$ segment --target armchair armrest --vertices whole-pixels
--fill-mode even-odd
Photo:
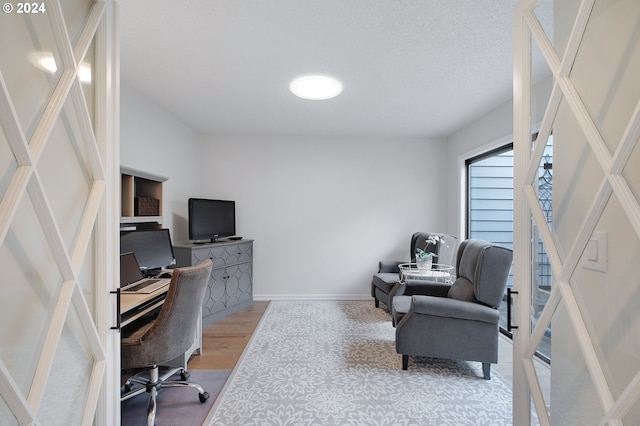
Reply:
[[[398,273],[400,272],[399,265],[405,262],[399,261],[380,261],[379,264],[379,268],[378,273]]]
[[[421,295],[439,297],[447,297],[451,284],[439,282],[423,280],[418,280],[408,279],[404,281],[404,290],[402,294],[410,296],[417,295]]]
[[[499,314],[498,310],[477,303],[462,301],[455,299],[417,295],[412,297],[411,306],[406,316],[408,317],[413,314],[422,315],[427,315],[458,319],[479,321],[494,324],[499,323]]]

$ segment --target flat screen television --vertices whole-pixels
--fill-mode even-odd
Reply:
[[[195,242],[214,242],[221,238],[233,236],[236,234],[235,207],[235,201],[194,198],[188,199],[188,217],[189,239]]]
[[[176,262],[171,241],[169,229],[140,229],[129,231],[121,231],[120,240],[120,253],[133,252],[139,265],[140,270],[146,275],[153,275],[161,269],[174,266]]]

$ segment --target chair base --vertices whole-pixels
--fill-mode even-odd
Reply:
[[[183,368],[176,368],[170,369],[162,375],[159,374],[159,367],[156,365],[149,370],[149,378],[139,377],[144,373],[139,373],[127,379],[124,384],[123,389],[124,393],[121,396],[121,401],[125,401],[145,392],[150,393],[147,411],[147,425],[152,426],[154,425],[157,408],[156,398],[160,389],[172,387],[191,387],[197,390],[199,394],[199,399],[202,404],[211,396],[200,385],[186,381],[190,375],[188,371]],[[180,373],[180,381],[166,380],[178,372]],[[135,384],[143,385],[142,387],[134,389]]]

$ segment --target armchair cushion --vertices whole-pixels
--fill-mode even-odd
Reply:
[[[398,281],[398,273],[388,273],[378,273],[373,275],[372,282],[373,286],[383,290],[388,294],[391,289]]]
[[[458,278],[454,283],[448,290],[447,297],[450,298],[462,301],[471,302],[475,302],[474,284],[465,278]]]

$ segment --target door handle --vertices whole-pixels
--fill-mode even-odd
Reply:
[[[512,294],[518,294],[518,292],[517,291],[513,291],[512,289],[508,287],[507,290],[507,331],[510,331],[509,332],[513,329],[518,329],[518,326],[515,326],[511,324],[511,310],[512,298]]]
[[[116,294],[117,299],[116,302],[116,326],[113,326],[109,328],[112,330],[117,330],[119,333],[121,330],[121,297],[120,288],[118,288],[114,291],[110,291],[110,294]]]

